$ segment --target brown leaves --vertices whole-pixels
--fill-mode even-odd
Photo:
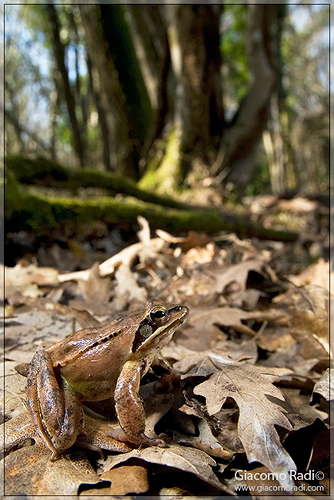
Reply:
[[[7,444],[10,449],[6,458],[6,494],[57,495],[78,493],[116,495],[144,494],[151,495],[214,495],[234,492],[237,484],[274,487],[270,480],[254,481],[249,477],[242,481],[236,478],[238,471],[279,474],[281,486],[288,488],[294,485],[288,470],[304,471],[308,461],[315,470],[328,471],[328,417],[333,398],[329,381],[330,360],[328,307],[330,299],[328,288],[329,269],[323,259],[303,273],[295,257],[302,249],[271,242],[241,240],[232,235],[211,237],[194,233],[179,238],[158,230],[153,239],[146,221],[141,219],[139,240],[102,262],[78,271],[77,254],[68,273],[59,274],[58,270],[21,264],[8,273],[6,359],[27,363],[39,345],[53,343],[80,328],[97,325],[118,316],[120,311],[135,309],[148,298],[159,297],[166,301],[184,304],[190,308],[189,320],[162,351],[172,368],[169,373],[165,363],[157,363],[141,384],[140,395],[145,403],[147,435],[166,433],[167,448],[132,449],[123,442],[115,452],[113,439],[121,434],[109,403],[101,402],[92,409],[110,420],[85,415],[85,426],[81,441],[53,463],[49,462],[50,453],[38,445],[22,447],[22,439],[14,439],[16,429],[31,429],[24,405],[26,379],[13,371],[14,362],[9,362],[6,374]],[[80,449],[88,444],[94,450]],[[326,478],[318,484],[326,487]]]
[[[224,490],[223,486],[218,480],[212,470],[216,463],[211,457],[202,451],[180,446],[169,442],[167,448],[152,447],[139,450],[135,450],[117,457],[109,457],[103,466],[104,471],[112,468],[119,464],[124,462],[131,458],[135,458],[143,460],[146,462],[177,468],[185,472],[191,473],[220,490]]]
[[[145,493],[149,489],[149,485],[146,467],[138,465],[132,465],[130,466],[124,465],[121,467],[112,469],[101,475],[101,479],[111,481],[111,486],[109,492],[110,495],[125,495],[131,493],[139,494],[140,493]]]
[[[239,408],[238,435],[243,444],[249,462],[257,461],[263,464],[272,472],[279,474],[285,473],[288,478],[288,471],[295,470],[296,466],[288,453],[284,450],[275,426],[279,426],[291,431],[292,426],[287,418],[283,409],[276,401],[284,401],[281,391],[270,382],[276,379],[275,370],[270,371],[263,368],[245,364],[241,366],[227,366],[215,373],[207,380],[194,388],[194,393],[205,397],[208,414],[212,415],[218,412],[228,397],[232,398],[237,404]],[[291,486],[291,482],[282,482],[282,486]]]
[[[99,482],[99,478],[84,453],[80,451],[70,452],[62,456],[57,460],[52,463],[49,459],[49,452],[45,447],[35,445],[30,447],[25,447],[11,453],[5,460],[5,491],[6,495],[77,495],[78,489],[81,484],[95,484]]]

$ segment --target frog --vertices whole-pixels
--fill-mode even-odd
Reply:
[[[153,446],[166,447],[165,436],[148,437],[145,433],[145,412],[143,402],[139,395],[140,381],[147,372],[163,347],[170,341],[176,329],[182,325],[190,312],[186,306],[177,304],[169,305],[159,299],[151,299],[143,308],[98,327],[84,329],[74,333],[50,347],[37,350],[30,363],[27,376],[27,407],[33,427],[38,438],[52,452],[51,461],[75,444],[83,428],[84,420],[84,403],[112,400],[117,418],[127,443],[135,446],[144,447]]]

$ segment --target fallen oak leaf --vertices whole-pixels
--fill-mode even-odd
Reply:
[[[311,406],[317,405],[317,409],[326,412],[329,416],[333,407],[334,393],[334,389],[333,384],[330,383],[333,373],[333,368],[328,368],[317,383],[314,385],[311,398],[309,404]]]
[[[12,453],[2,461],[5,468],[5,489],[6,495],[18,496],[19,495],[29,496],[36,495],[77,495],[80,484],[98,484],[100,480],[84,453],[79,450],[74,450],[63,455],[53,462],[49,461],[50,455],[49,450],[44,446],[35,445],[21,448]]]
[[[245,311],[239,308],[227,307],[218,307],[220,308],[208,309],[189,314],[188,325],[192,325],[198,331],[207,331],[209,324],[222,325],[226,327],[232,327],[237,331],[241,333],[245,333],[254,337],[255,332],[241,321],[254,320],[258,322],[266,321],[281,324],[285,324],[287,321],[287,316],[283,311],[275,309],[269,309],[265,311]]]
[[[178,359],[173,365],[173,369],[182,374],[180,379],[196,376],[201,376],[206,377],[216,371],[221,365],[238,364],[246,361],[255,363],[257,358],[257,350],[255,342],[251,339],[239,344],[229,341],[222,341],[217,343],[215,349],[208,349],[200,352],[189,349],[181,345],[176,345],[172,343],[164,348],[162,352],[166,358]]]
[[[263,266],[268,260],[268,255],[261,255],[260,257],[247,260],[243,261],[239,263],[228,267],[224,269],[220,272],[215,274],[215,283],[212,288],[211,292],[223,293],[226,286],[233,282],[237,284],[239,290],[245,290],[248,276],[250,270],[260,272]]]
[[[330,293],[326,289],[313,285],[309,285],[298,287],[293,285],[285,294],[275,298],[274,302],[287,311],[288,315],[288,320],[289,332],[292,336],[300,345],[300,354],[304,359],[315,358],[328,358],[331,354],[329,344],[329,306],[332,299]]]
[[[282,486],[289,489],[292,485],[288,472],[296,469],[295,463],[283,447],[275,426],[279,426],[288,430],[293,428],[283,412],[283,408],[272,400],[285,401],[281,391],[270,382],[277,378],[277,373],[284,374],[291,373],[290,370],[278,369],[267,369],[263,367],[248,365],[229,365],[216,372],[207,380],[194,388],[194,393],[205,397],[209,416],[218,413],[228,396],[237,403],[239,410],[238,433],[243,445],[249,462],[257,461],[263,464],[272,472],[278,474]]]
[[[111,469],[100,477],[101,480],[111,481],[111,486],[109,492],[110,495],[126,495],[132,493],[145,493],[149,488],[147,473],[147,468],[141,465],[137,465],[125,465]]]
[[[160,448],[155,446],[142,449],[135,449],[130,452],[117,456],[110,456],[103,464],[103,471],[107,471],[119,464],[133,458],[144,460],[146,462],[158,464],[176,468],[193,474],[202,480],[213,486],[228,493],[232,493],[218,480],[211,467],[216,466],[216,462],[206,453],[200,450],[181,446],[174,443],[168,443],[168,448]]]
[[[317,399],[314,394],[318,394],[322,396],[327,401],[329,401],[334,400],[334,388],[332,384],[331,385],[330,380],[332,377],[334,372],[333,368],[328,368],[317,383],[315,385],[313,389],[312,398],[312,400],[310,404],[314,404],[313,400]]]
[[[168,351],[163,350],[165,356],[165,352],[171,357],[180,353],[182,354],[178,361],[173,364],[173,369],[182,374],[180,378],[184,378],[192,376],[206,376],[210,375],[216,371],[214,364],[209,357],[205,355],[205,351],[203,352],[199,352],[188,349],[181,345],[182,346],[177,346],[170,352],[171,347],[168,345]]]

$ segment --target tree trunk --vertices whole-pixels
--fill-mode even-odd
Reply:
[[[285,178],[285,171],[284,150],[283,137],[278,104],[278,97],[277,92],[274,92],[271,98],[268,125],[268,129],[273,151],[273,156],[272,160],[269,164],[269,168],[271,184],[271,187],[274,194],[281,194],[286,191]]]
[[[161,136],[163,129],[168,109],[167,90],[167,81],[170,68],[170,55],[166,27],[163,18],[163,7],[158,5],[140,5],[127,5],[130,16],[129,22],[134,42],[134,46],[150,101],[152,110],[152,116],[150,125],[147,131],[144,143],[141,152],[141,157],[139,165],[142,175],[149,160],[149,153],[156,138]]]
[[[62,79],[62,88],[66,103],[72,130],[73,143],[78,162],[80,166],[84,166],[85,162],[84,149],[81,137],[80,130],[75,110],[76,105],[74,96],[72,92],[65,63],[65,51],[60,39],[60,26],[56,10],[52,2],[45,5],[49,16],[51,27],[54,52],[56,63]]]
[[[107,119],[109,112],[105,113],[104,111],[100,93],[99,77],[97,68],[91,61],[89,54],[87,53],[86,60],[89,78],[89,83],[95,104],[98,116],[98,122],[100,130],[101,143],[102,147],[102,159],[104,167],[107,171],[116,170],[116,165],[111,163],[112,159],[111,132],[109,129],[109,125],[112,121],[111,119]]]
[[[125,6],[112,4],[102,3],[100,7],[101,11],[101,19],[104,36],[108,45],[108,50],[110,54],[118,76],[119,83],[124,92],[125,100],[124,104],[128,122],[129,132],[129,136],[133,143],[134,147],[134,160],[138,162],[141,152],[141,148],[145,138],[145,134],[150,122],[151,114],[151,105],[133,45],[133,43],[126,14]]]
[[[247,52],[248,64],[251,77],[251,81],[249,89],[235,117],[223,134],[220,150],[215,165],[215,172],[222,174],[224,186],[229,183],[238,187],[241,193],[252,180],[258,146],[268,118],[268,108],[270,100],[277,78],[277,59],[278,55],[277,36],[280,5],[248,4]]]
[[[110,144],[110,151],[111,157],[108,163],[115,166],[118,171],[133,178],[136,172],[135,159],[135,146],[130,136],[130,130],[126,108],[126,100],[112,59],[104,35],[100,20],[100,6],[81,4],[79,6],[87,41],[87,49],[90,60],[91,71],[94,87],[100,96],[100,114],[104,115],[104,119],[108,126],[103,128],[103,132],[110,135],[103,140]]]
[[[147,172],[141,182],[143,186],[159,188],[167,192],[172,192],[181,185],[193,166],[207,164],[213,157],[213,151],[220,135],[223,119],[220,80],[219,7],[210,5],[166,5],[164,8],[165,20],[171,63],[164,83],[167,90],[167,102],[163,125],[157,133],[148,156]]]

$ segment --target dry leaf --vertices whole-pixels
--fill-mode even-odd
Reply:
[[[147,470],[145,467],[138,465],[125,465],[111,469],[102,475],[100,479],[111,481],[111,485],[109,493],[111,495],[126,495],[132,493],[145,493],[149,489],[149,485],[147,475]]]
[[[80,325],[82,329],[93,328],[98,328],[103,324],[99,321],[91,314],[86,310],[81,310],[74,308],[72,308],[73,315]]]
[[[154,430],[155,426],[161,419],[170,409],[172,405],[173,399],[173,394],[152,394],[149,397],[147,393],[148,386],[154,385],[154,383],[148,384],[141,388],[140,396],[143,397],[145,404],[146,419],[145,420],[145,434],[150,437],[155,438],[156,434]]]
[[[330,267],[329,262],[325,262],[323,258],[320,258],[317,263],[312,264],[306,268],[303,272],[298,275],[290,275],[288,279],[298,287],[305,285],[310,285],[310,284],[319,286],[329,291],[330,271]]]
[[[83,452],[77,450],[66,453],[53,462],[49,461],[50,453],[44,446],[33,446],[25,447],[13,452],[3,461],[5,466],[5,494],[14,496],[21,495],[25,496],[30,495],[77,495],[80,484],[95,484],[101,481]]]
[[[6,319],[6,335],[5,339],[6,351],[6,355],[7,359],[11,359],[19,362],[26,363],[30,362],[32,357],[38,346],[46,341],[50,344],[55,343],[73,332],[73,322],[72,318],[57,314],[52,314],[42,311],[34,311],[18,314],[13,317]]]
[[[1,384],[0,389],[0,399],[4,404],[5,416],[6,420],[16,417],[25,410],[26,382],[26,378],[18,374],[15,369],[17,362],[7,362],[0,364],[1,373],[5,375],[4,384]]]
[[[282,495],[282,491],[280,491],[279,487],[279,483],[276,479],[272,477],[269,470],[264,466],[261,467],[257,467],[251,471],[251,473],[246,476],[246,482],[247,486],[251,488],[250,492],[259,491],[259,487],[263,491],[270,492],[270,496],[268,495],[266,499],[263,498],[261,494],[261,500],[269,500],[273,496]],[[258,495],[255,495],[255,498],[258,498]],[[262,479],[255,479],[259,477]]]
[[[217,343],[215,348],[206,350],[199,352],[188,349],[181,345],[176,345],[172,343],[164,348],[162,352],[165,357],[178,360],[173,364],[173,368],[182,374],[182,378],[197,376],[207,376],[215,372],[221,365],[239,364],[246,361],[251,361],[255,362],[257,358],[257,349],[254,340],[241,342],[240,345],[230,341],[222,341]]]
[[[333,384],[330,384],[330,380],[331,376],[333,381],[333,368],[327,369],[319,381],[315,385],[313,389],[312,400],[311,404],[315,404],[318,398],[316,395],[320,394],[326,401],[330,401],[334,400],[334,389]]]
[[[208,455],[203,451],[177,445],[173,443],[169,444],[167,448],[151,447],[143,449],[137,449],[119,456],[109,457],[103,465],[103,470],[107,471],[119,464],[131,458],[135,458],[143,460],[147,462],[164,465],[177,468],[195,475],[199,478],[213,486],[222,490],[226,489],[219,481],[213,472],[211,467],[215,466],[216,462]]]
[[[247,281],[248,275],[251,270],[259,272],[268,258],[261,256],[258,258],[250,259],[228,267],[220,272],[218,270],[215,274],[215,278],[216,282],[213,287],[212,292],[223,293],[226,286],[233,282],[237,283],[237,290],[245,290]]]
[[[212,262],[212,261],[217,250],[216,246],[213,242],[209,242],[205,247],[201,246],[192,247],[182,258],[182,268],[190,268],[195,265],[208,263]]]
[[[249,462],[258,461],[267,467],[270,471],[278,473],[285,473],[288,479],[288,470],[295,470],[295,465],[292,459],[282,446],[275,425],[291,430],[291,424],[283,412],[283,408],[270,400],[267,396],[284,401],[282,394],[278,388],[271,384],[277,377],[277,371],[249,365],[227,366],[215,373],[206,381],[194,388],[194,393],[206,397],[208,414],[212,415],[218,412],[228,396],[238,403],[240,413],[238,424],[238,432],[246,453]],[[285,487],[292,486],[287,478],[281,484]],[[291,371],[285,369],[285,374]],[[283,369],[278,373],[284,373]]]
[[[306,359],[311,358],[322,358],[327,357],[330,351],[329,344],[329,316],[328,318],[330,296],[328,291],[320,287],[312,285],[298,287],[293,287],[285,294],[274,301],[287,309],[290,316],[288,323],[291,335],[301,344],[301,348],[300,355]]]
[[[198,350],[202,350],[210,348],[214,342],[221,339],[223,335],[218,326],[227,327],[231,327],[236,331],[253,337],[256,332],[242,322],[250,319],[259,322],[264,322],[283,323],[287,321],[286,315],[283,311],[272,309],[268,309],[264,311],[245,311],[239,308],[225,307],[219,308],[208,308],[204,309],[198,308],[194,311],[190,310],[189,320],[186,326],[180,332],[176,334],[176,338],[182,339],[182,344],[190,348]],[[186,344],[183,340],[186,339]]]
[[[32,443],[34,434],[36,434],[34,426],[28,413],[24,412],[3,423],[1,427],[0,442],[1,449],[7,452],[14,448],[19,446],[26,442],[30,441]],[[50,457],[50,453],[48,451],[48,458]]]
[[[137,280],[135,274],[131,270],[129,266],[125,265],[121,265],[115,272],[115,277],[117,281],[116,289],[115,291],[116,299],[119,303],[123,301],[126,303],[130,302],[135,302],[144,303],[147,299],[147,292],[145,288],[138,286]]]
[[[221,458],[225,460],[230,460],[232,457],[231,453],[223,449],[223,448],[217,439],[213,435],[210,427],[208,423],[204,419],[200,419],[198,423],[198,436],[187,436],[176,432],[173,437],[175,441],[179,444],[184,444],[193,446],[193,447],[203,451],[209,455],[213,457]],[[182,411],[183,406],[179,409]],[[183,407],[187,408],[186,406]]]
[[[18,293],[24,293],[27,287],[32,284],[40,286],[53,286],[57,284],[58,270],[51,268],[38,267],[34,264],[30,264],[28,265],[21,261],[14,267],[5,267],[5,295],[8,300]]]
[[[100,277],[98,268],[98,264],[96,262],[91,268],[87,279],[78,281],[78,287],[84,298],[86,303],[86,307],[90,310],[97,314],[104,314],[108,309],[108,304],[111,292],[111,282],[108,277],[104,278]]]

